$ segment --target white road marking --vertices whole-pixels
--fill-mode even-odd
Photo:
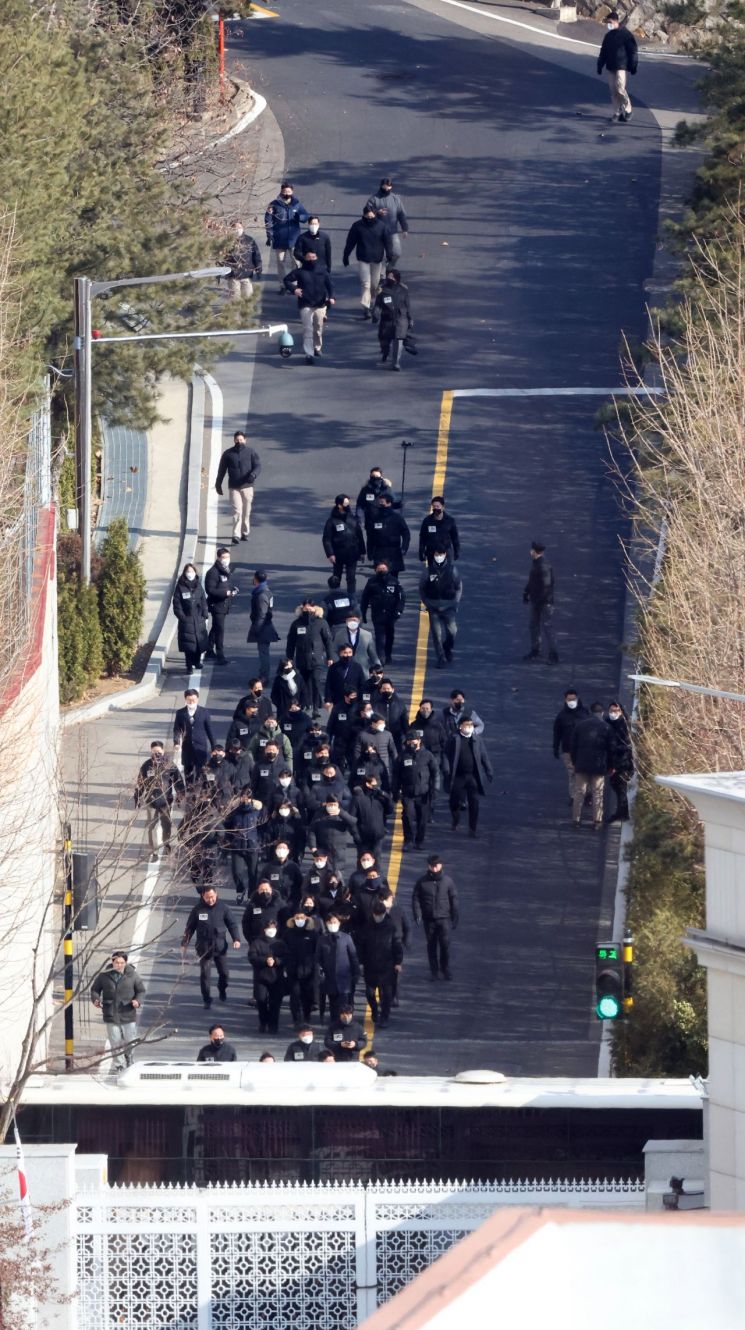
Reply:
[[[664,389],[657,387],[648,387],[644,386],[634,387],[622,386],[624,387],[591,387],[512,389],[451,389],[453,398],[472,397],[496,397],[500,398],[523,397],[586,396],[635,396],[664,395]]]
[[[242,132],[262,114],[267,105],[266,99],[257,92],[253,92],[254,104],[251,109],[242,116],[230,130],[193,153],[187,154],[174,159],[158,169],[164,171],[194,162],[207,151],[212,152]]]
[[[525,22],[509,18],[502,15],[480,9],[461,0],[439,0],[440,3],[447,4],[491,20],[541,35],[549,41],[559,41],[591,49],[597,53],[600,42],[594,43],[553,32]],[[640,53],[645,60],[659,58],[685,60],[692,58],[683,53],[668,52],[663,50],[654,51],[643,49]]]

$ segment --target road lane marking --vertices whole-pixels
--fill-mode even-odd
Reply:
[[[451,398],[482,397],[507,398],[524,397],[616,396],[633,396],[664,395],[665,391],[662,387],[649,387],[642,385],[636,387],[625,386],[612,388],[598,387],[533,388],[529,389],[512,388],[506,389],[487,389],[479,388],[450,390]]]
[[[478,8],[461,0],[439,0],[440,3],[447,4],[488,19],[540,35],[551,41],[558,41],[598,51],[600,42],[591,42],[557,33],[531,24]],[[678,60],[690,60],[695,63],[690,56],[680,53],[642,48],[640,54],[646,59],[660,58]]]

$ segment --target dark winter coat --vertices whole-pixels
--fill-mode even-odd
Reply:
[[[334,863],[345,854],[350,836],[357,845],[359,839],[356,818],[341,810],[334,818],[324,812],[319,814],[311,823],[309,830],[309,842],[312,849],[318,847],[326,851]]]
[[[360,968],[356,949],[350,935],[340,930],[337,934],[324,933],[317,940],[316,961],[319,973],[324,982],[326,993],[332,996],[339,993],[352,993],[358,981]]]
[[[234,237],[231,247],[224,259],[224,264],[231,268],[230,277],[237,280],[249,279],[262,272],[262,260],[259,248],[254,238],[245,232],[241,235]]]
[[[462,581],[456,567],[447,559],[441,566],[432,562],[421,575],[419,589],[421,599],[427,610],[450,609],[458,604],[462,595]]]
[[[328,625],[331,631],[344,623],[349,612],[359,610],[359,604],[356,594],[339,589],[331,592],[324,598],[323,604]]]
[[[350,788],[362,785],[366,777],[373,776],[377,778],[379,786],[387,792],[390,792],[392,763],[395,761],[396,751],[389,732],[385,732],[391,745],[391,755],[389,761],[384,761],[376,751],[372,756],[363,751],[358,752],[356,756],[353,750],[350,775]]]
[[[197,1056],[197,1062],[204,1063],[229,1063],[238,1061],[235,1047],[227,1041],[223,1041],[221,1048],[215,1048],[211,1041],[201,1047]]]
[[[317,942],[321,925],[311,918],[307,919],[304,927],[299,929],[292,918],[288,922],[284,938],[287,950],[286,959],[286,974],[289,979],[305,980],[313,978],[315,974]]]
[[[325,665],[328,660],[333,659],[331,632],[321,613],[313,610],[301,612],[291,623],[286,644],[286,656],[294,661],[299,669],[307,673],[313,668]]]
[[[369,790],[364,787],[357,786],[353,790],[350,812],[357,820],[360,841],[365,844],[382,840],[386,833],[386,821],[394,812],[394,802],[390,795],[381,789]]]
[[[432,755],[423,747],[416,751],[405,747],[394,768],[393,789],[394,798],[398,799],[402,796],[409,798],[423,798],[434,790],[438,772],[437,763]]]
[[[93,982],[91,989],[91,997],[101,1005],[104,1022],[116,1024],[134,1022],[136,1018],[137,1008],[132,1006],[133,999],[140,1002],[145,992],[145,986],[134,966],[128,963],[120,975],[110,966],[101,972]]]
[[[361,607],[363,618],[366,622],[368,613],[374,625],[391,623],[401,616],[405,603],[405,593],[393,572],[376,573],[368,579],[362,594]]]
[[[460,556],[460,542],[458,530],[455,520],[445,511],[442,517],[438,519],[431,513],[427,515],[421,523],[419,541],[419,558],[421,562],[431,562],[435,547],[442,546],[454,563]]]
[[[361,733],[355,743],[353,753],[353,760],[355,764],[361,760],[364,748],[368,746],[373,746],[392,778],[393,767],[397,757],[397,750],[393,737],[388,729],[379,732],[371,727],[366,727]]]
[[[294,905],[300,898],[302,887],[302,874],[298,864],[289,858],[282,862],[272,853],[259,864],[257,875],[257,882],[266,879],[271,883],[273,891],[277,893],[283,905],[291,901]]]
[[[268,938],[262,934],[250,943],[248,960],[252,967],[256,986],[271,989],[278,985],[284,987],[285,979],[285,966],[287,951],[284,941],[280,939],[279,935],[272,939]],[[274,966],[269,967],[266,963],[269,957],[273,958],[275,962]]]
[[[411,723],[412,728],[422,731],[423,745],[433,755],[440,767],[446,742],[446,731],[442,719],[434,711],[427,717],[423,716],[419,710]]]
[[[414,326],[410,308],[408,287],[398,281],[389,285],[387,281],[376,297],[372,311],[372,320],[379,325],[379,338],[386,341],[392,338],[403,339]]]
[[[340,706],[344,701],[344,692],[353,689],[359,693],[367,675],[359,663],[353,657],[348,660],[339,657],[328,670],[325,688],[324,700]]]
[[[227,933],[234,941],[239,939],[238,930],[232,913],[227,905],[219,898],[212,906],[201,900],[190,910],[181,944],[186,947],[194,935],[196,939],[196,947],[197,955],[201,956],[211,952],[215,954],[224,954],[227,950]]]
[[[279,640],[279,635],[273,625],[273,597],[268,582],[264,581],[253,587],[251,599],[250,617],[251,623],[247,637],[248,642],[268,644]]]
[[[282,733],[289,739],[294,755],[304,741],[312,720],[304,710],[299,711],[288,711],[281,725]]]
[[[193,716],[189,716],[187,707],[183,706],[176,711],[174,719],[173,740],[175,745],[183,744],[183,748],[186,756],[191,752],[211,752],[215,742],[215,738],[212,728],[210,713],[207,708],[198,704]]]
[[[571,756],[574,770],[583,775],[605,775],[613,765],[613,742],[610,727],[600,715],[592,714],[576,726],[571,743]]]
[[[393,738],[396,747],[400,750],[405,732],[409,729],[408,709],[395,690],[389,698],[381,692],[375,702],[375,709],[377,714],[382,717]]]
[[[263,934],[263,930],[270,920],[276,920],[284,902],[279,892],[273,889],[270,897],[265,899],[261,892],[255,891],[249,896],[242,918],[241,926],[244,937],[249,943]],[[260,878],[266,874],[259,874]]]
[[[295,670],[293,681],[296,691],[292,692],[287,677],[280,672],[277,673],[272,684],[271,697],[281,729],[286,720],[291,702],[298,699],[302,707],[306,705],[306,685],[298,670]]]
[[[222,493],[223,480],[227,477],[229,489],[243,489],[253,485],[261,469],[261,464],[259,456],[249,445],[236,442],[222,454],[218,469],[216,480],[216,488],[218,493]]]
[[[426,922],[441,920],[448,920],[456,927],[458,922],[458,895],[453,879],[445,873],[434,874],[429,870],[415,882],[412,894],[412,914],[417,925],[422,919]]]
[[[330,275],[325,267],[317,263],[306,261],[301,269],[295,269],[284,278],[284,287],[292,294],[300,291],[300,297],[297,302],[299,308],[317,309],[326,307],[334,296],[334,290]]]
[[[181,773],[174,763],[164,758],[155,762],[151,756],[142,764],[139,771],[134,796],[135,807],[144,806],[160,810],[164,810],[172,805],[174,798],[185,793],[185,783]]]
[[[403,963],[403,946],[392,921],[387,917],[379,923],[373,920],[365,926],[361,933],[359,954],[367,984],[391,983],[394,975],[394,967]]]
[[[333,1052],[337,1061],[357,1061],[359,1052],[366,1046],[367,1038],[363,1027],[360,1021],[353,1017],[346,1025],[338,1018],[330,1022],[324,1040],[325,1047]],[[353,1048],[341,1048],[342,1041],[355,1043]]]
[[[205,576],[205,588],[209,612],[214,615],[225,616],[229,613],[234,592],[237,588],[231,576],[230,569],[224,570],[216,560]]]
[[[341,511],[335,506],[332,510],[325,524],[322,537],[323,549],[327,557],[334,557],[350,561],[356,559],[363,559],[365,555],[365,542],[361,526],[351,508]]]
[[[379,481],[371,478],[363,485],[357,497],[356,504],[356,515],[368,531],[374,516],[378,509],[378,503],[381,496],[389,496],[394,503],[394,493],[390,486],[382,476]]]
[[[314,237],[308,229],[300,234],[293,250],[293,255],[298,262],[302,263],[307,253],[312,251],[316,254],[319,264],[321,264],[331,273],[332,261],[331,241],[329,235],[321,229]]]
[[[298,241],[301,225],[307,225],[309,214],[294,194],[290,200],[286,201],[280,197],[274,199],[267,208],[264,220],[267,241],[274,250],[292,250]]]
[[[225,817],[224,826],[226,831],[225,846],[229,852],[243,852],[257,847],[259,842],[259,823],[262,812],[252,806],[253,801],[247,804],[241,802]]]
[[[255,702],[257,706],[257,717],[259,727],[263,725],[268,717],[274,713],[269,692],[263,691],[257,696],[252,693],[245,694],[237,704],[233,714],[233,720],[245,718],[245,707],[248,702]]]
[[[318,1059],[318,1048],[313,1040],[310,1044],[305,1044],[298,1038],[289,1044],[284,1056],[284,1062],[316,1062]]]
[[[632,75],[636,73],[638,65],[638,49],[636,41],[632,33],[626,27],[619,27],[607,31],[602,42],[597,62],[597,71],[600,75],[605,67],[610,72],[626,70]]]
[[[244,716],[233,720],[228,730],[226,742],[226,747],[228,751],[233,743],[240,742],[242,750],[247,750],[252,740],[259,731],[261,726],[256,713],[251,717]]]
[[[393,191],[389,193],[371,196],[367,201],[366,208],[373,208],[378,216],[385,209],[385,215],[380,218],[390,233],[395,233],[399,228],[402,233],[408,233],[409,228],[402,198]]]
[[[631,735],[627,719],[623,715],[617,720],[607,722],[611,735],[611,764],[614,771],[621,775],[631,776],[634,770],[634,761]]]
[[[554,756],[558,758],[561,752],[570,753],[571,745],[574,732],[579,722],[587,718],[590,713],[578,698],[578,706],[574,709],[570,709],[565,702],[554,719],[553,728],[553,748]]]
[[[458,732],[449,738],[445,754],[445,772],[446,788],[450,788],[453,778],[457,775],[459,759],[462,744],[471,743],[474,762],[474,776],[476,780],[479,792],[483,795],[485,791],[483,777],[485,776],[490,783],[493,779],[493,772],[491,764],[481,739],[474,734],[473,739],[467,740]]]
[[[535,607],[542,607],[546,605],[552,605],[554,601],[554,576],[552,567],[547,561],[544,554],[539,557],[531,560],[531,565],[524,593],[524,600],[531,603]]]
[[[344,248],[343,259],[344,266],[348,266],[350,255],[354,252],[357,261],[377,264],[383,261],[384,255],[389,261],[394,257],[389,232],[385,224],[379,218],[369,219],[361,217],[350,227]]]
[[[207,650],[208,638],[206,623],[208,608],[204,588],[198,577],[191,583],[182,574],[177,581],[172,600],[172,609],[178,622],[177,643],[179,651],[184,652],[202,653]]]
[[[368,557],[373,564],[385,560],[391,573],[399,573],[405,569],[404,558],[410,545],[410,531],[403,517],[393,509],[379,508],[375,514],[368,532],[367,549]]]
[[[453,709],[452,705],[446,705],[442,711],[442,718],[446,736],[450,738],[459,731],[459,725],[462,718],[467,717],[473,721],[474,727],[474,734],[478,737],[482,735],[484,730],[484,723],[474,708],[465,705],[456,711]]]

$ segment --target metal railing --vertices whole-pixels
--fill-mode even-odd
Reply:
[[[2,621],[0,635],[0,685],[5,681],[12,666],[18,662],[27,646],[34,623],[35,604],[33,583],[37,554],[37,539],[40,513],[52,501],[50,384],[48,378],[44,383],[38,406],[31,417],[26,454],[15,490],[4,513],[0,514],[0,564],[3,568]]]

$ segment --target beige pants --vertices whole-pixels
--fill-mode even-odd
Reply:
[[[250,278],[244,278],[240,279],[234,278],[228,278],[228,292],[231,299],[236,300],[243,298],[249,299],[253,293],[253,284]]]
[[[621,112],[631,113],[631,102],[626,87],[627,71],[623,69],[615,71],[606,71],[614,113],[618,116]]]
[[[233,537],[237,539],[244,535],[248,535],[250,531],[250,516],[254,493],[252,485],[242,489],[229,489],[233,516]]]
[[[291,250],[287,249],[277,249],[274,251],[276,263],[276,269],[281,284],[286,276],[299,266]]]
[[[372,297],[377,291],[380,281],[382,263],[369,263],[358,261],[361,296],[361,303],[364,308],[369,309],[372,302]]]
[[[304,307],[300,309],[300,314],[303,332],[303,351],[306,356],[311,356],[322,350],[323,334],[323,328],[326,315],[326,306],[317,308]]]
[[[573,801],[575,790],[575,773],[570,753],[562,751],[561,758],[567,774],[568,784],[568,790],[569,796]]]
[[[590,789],[592,796],[592,806],[593,820],[596,825],[602,825],[603,819],[605,776],[575,772],[574,799],[572,813],[574,821],[578,823],[581,819],[582,807],[587,790]]]

